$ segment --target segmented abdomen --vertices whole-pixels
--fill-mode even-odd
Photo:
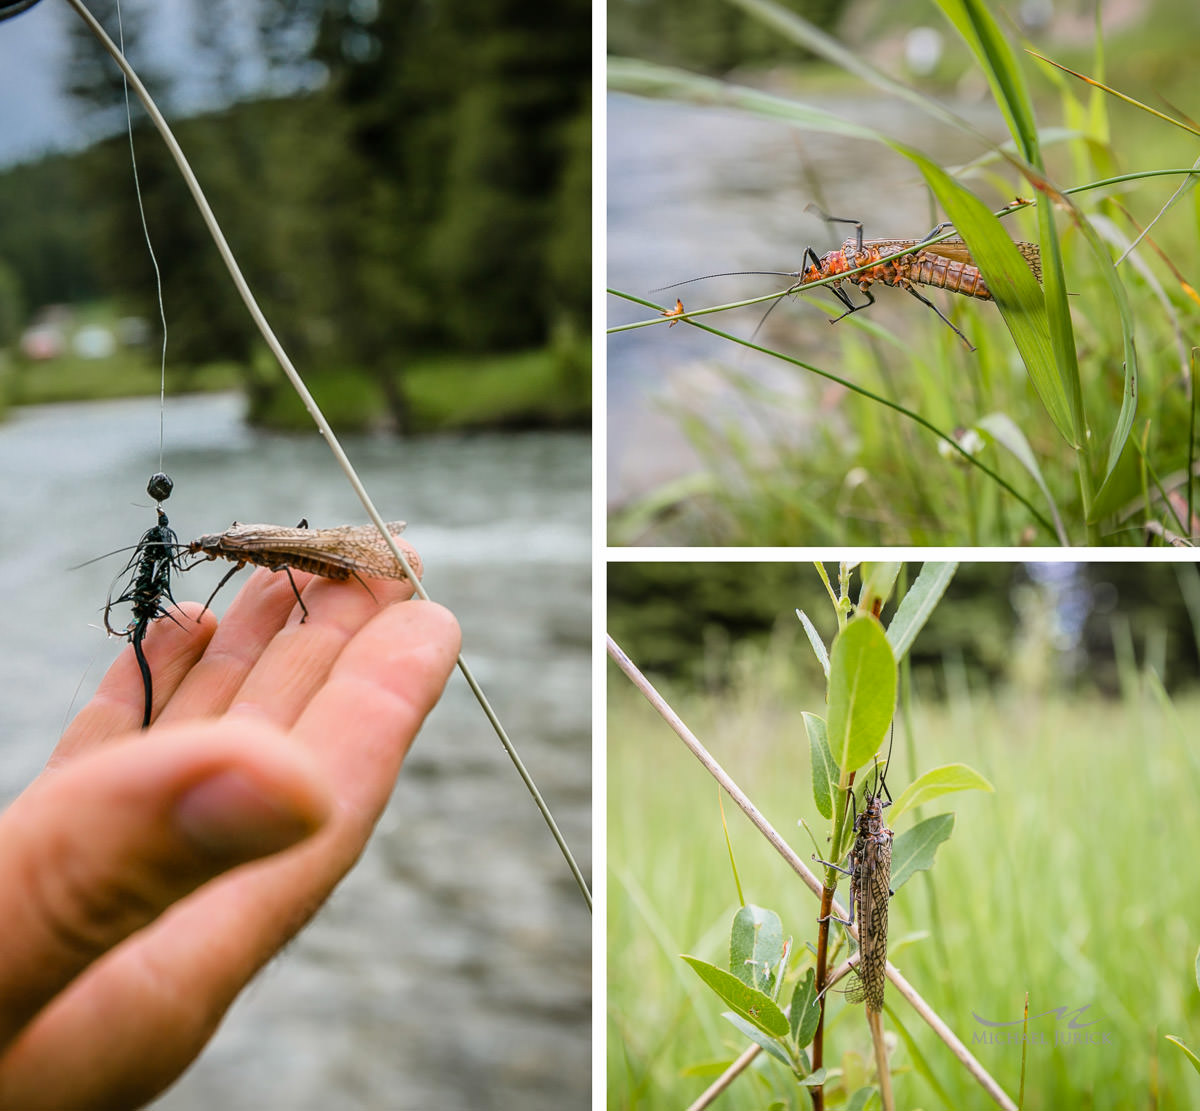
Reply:
[[[912,282],[929,285],[981,299],[992,300],[992,296],[979,270],[976,266],[928,252],[919,252],[915,256],[905,275]]]

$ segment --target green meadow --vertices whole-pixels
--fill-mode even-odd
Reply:
[[[916,683],[910,737],[899,714],[888,784],[894,798],[921,771],[963,761],[985,775],[995,790],[952,794],[896,822],[897,836],[920,817],[953,811],[956,828],[929,871],[916,873],[891,901],[889,958],[1016,1102],[1024,1072],[1024,1109],[1190,1108],[1200,1103],[1200,1076],[1167,1034],[1200,1048],[1200,875],[1195,856],[1200,840],[1200,693],[1168,698],[1155,676],[1126,663],[1120,698],[1039,692],[1037,683],[992,694],[950,678],[944,700],[925,700]],[[817,939],[817,901],[620,673],[610,667],[608,748],[607,1077],[610,1108],[685,1108],[751,1043],[721,1016],[722,1005],[679,956],[684,953],[727,966],[730,924],[738,905],[721,805],[746,902],[776,910],[795,946],[781,999],[786,1000]],[[801,820],[821,836],[802,712],[825,713],[819,672],[798,630],[795,644],[782,639],[732,653],[721,665],[729,683],[720,691],[667,687],[663,692],[687,724],[805,861],[816,849]],[[885,1014],[897,1108],[982,1108],[996,1106],[890,984]],[[873,1082],[872,1048],[862,1006],[850,1007],[835,991],[828,999],[825,1058],[827,1107],[845,1106],[839,1093]],[[810,1096],[779,1063],[762,1054],[717,1102],[722,1109],[811,1108]],[[1027,992],[1030,1019],[1023,1063],[1021,1037]]]

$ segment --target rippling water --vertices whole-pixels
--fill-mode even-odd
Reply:
[[[200,1060],[155,1106],[175,1111],[365,1108],[475,1110],[585,1108],[590,1102],[590,919],[539,815],[457,671],[407,761],[391,803],[361,862],[309,928],[250,986]],[[423,555],[429,592],[459,616],[466,655],[543,791],[586,873],[590,871],[590,439],[573,433],[415,440],[351,438],[344,444],[384,517],[409,521],[406,535]],[[124,556],[68,571],[71,566],[132,542],[154,521],[144,483],[157,466],[157,401],[138,400],[16,409],[0,431],[0,636],[7,647],[0,673],[1,793],[8,800],[37,773],[72,710],[83,704],[123,644],[98,631],[105,593]],[[318,435],[276,436],[245,428],[237,397],[168,398],[165,468],[176,481],[168,516],[182,539],[225,528],[233,519],[322,526],[365,522],[365,514]],[[178,598],[205,598],[223,572],[216,564],[195,569],[175,587]]]

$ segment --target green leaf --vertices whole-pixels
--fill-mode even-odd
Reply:
[[[895,802],[888,816],[891,821],[907,810],[921,806],[942,795],[958,791],[976,789],[994,793],[994,788],[986,778],[965,764],[958,763],[943,766],[927,771],[910,784]]]
[[[902,565],[901,562],[864,562],[862,569],[862,586],[860,592],[858,607],[860,612],[877,615],[890,596]]]
[[[832,648],[829,690],[829,715],[827,723],[829,748],[843,776],[864,765],[879,748],[893,714],[896,700],[897,670],[891,648],[879,622],[873,617],[863,615],[852,620],[836,637]]]
[[[976,57],[991,88],[997,105],[1006,118],[1010,132],[1018,144],[1025,159],[1036,164],[1039,160],[1037,135],[1030,94],[1022,69],[995,21],[980,0],[938,0],[944,15],[952,22]]]
[[[1069,540],[1061,519],[1056,502],[1041,472],[1035,456],[1023,432],[1005,413],[993,413],[983,417],[974,425],[982,434],[1007,449],[1031,476],[1045,499],[1054,523],[1059,542],[1064,546],[1069,546]]]
[[[823,669],[827,681],[830,667],[828,654],[819,633],[808,617],[801,610],[797,609],[796,613],[804,629],[815,654]]]
[[[766,1034],[751,1023],[733,1012],[722,1012],[722,1016],[735,1026],[742,1034],[758,1045],[766,1052],[779,1060],[791,1071],[794,1066],[779,1039]]]
[[[958,563],[940,563],[926,562],[898,607],[887,630],[887,638],[896,661],[902,660],[945,592],[957,569]]]
[[[1198,988],[1200,986],[1200,950],[1198,950],[1196,960],[1195,969]]]
[[[936,816],[921,822],[895,838],[892,851],[891,889],[896,892],[917,871],[932,867],[938,846],[950,837],[956,820],[953,813]]]
[[[805,711],[802,715],[810,745],[814,800],[819,813],[826,819],[831,819],[833,815],[832,798],[839,779],[839,770],[829,749],[825,719]]]
[[[1056,427],[1071,446],[1083,444],[1082,411],[1075,406],[1070,382],[1060,376],[1042,289],[1002,224],[980,200],[919,152],[906,148],[901,151],[917,165],[955,227],[967,244],[998,306],[1039,397]]]
[[[800,1086],[813,1087],[818,1087],[826,1082],[827,1074],[827,1070],[823,1067],[814,1071],[799,1081]]]
[[[1186,1055],[1198,1073],[1200,1073],[1200,1058],[1194,1053],[1175,1036],[1171,1035],[1166,1035],[1166,1040],[1170,1041],[1178,1046]]]
[[[694,957],[683,955],[682,957],[717,995],[740,1016],[768,1035],[779,1038],[789,1035],[790,1025],[786,1015],[769,996],[748,986],[735,976],[716,966]]]
[[[737,910],[732,925],[730,939],[730,971],[747,985],[774,997],[777,968],[783,956],[783,933],[781,920],[776,912],[749,903]]]
[[[799,1048],[803,1048],[810,1044],[815,1036],[821,1013],[821,1007],[816,997],[815,980],[815,970],[810,968],[803,979],[797,982],[792,998],[789,1015],[794,1040]]]

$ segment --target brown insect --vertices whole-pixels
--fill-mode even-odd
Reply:
[[[677,317],[683,314],[684,308],[682,301],[677,298],[676,305],[674,309],[663,310],[661,314],[665,317]],[[674,327],[678,320],[673,320],[668,324],[668,328]]]
[[[407,577],[375,526],[348,526],[326,529],[309,529],[305,519],[295,528],[264,524],[240,524],[236,522],[223,533],[202,535],[187,545],[187,552],[208,560],[220,558],[232,561],[235,565],[222,579],[205,604],[205,610],[228,579],[248,563],[264,566],[273,571],[283,570],[287,574],[302,612],[301,624],[309,616],[291,574],[292,569],[310,572],[335,581],[356,579],[367,589],[364,578],[403,579]],[[388,532],[395,537],[404,531],[406,522],[387,523]],[[414,573],[420,575],[420,564],[410,555]]]
[[[849,852],[846,869],[827,861],[818,861],[850,876],[850,916],[849,920],[833,919],[847,925],[854,924],[856,906],[858,914],[858,958],[854,972],[856,978],[845,994],[850,1003],[865,1002],[868,1009],[877,1013],[882,1010],[886,980],[888,907],[892,893],[890,885],[893,833],[884,823],[882,810],[892,802],[885,783],[886,766],[876,786],[866,797],[863,810],[854,820],[855,840]]]

